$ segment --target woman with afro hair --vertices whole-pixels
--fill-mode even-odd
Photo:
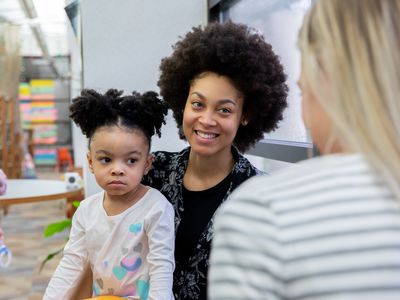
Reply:
[[[213,237],[213,217],[216,210],[240,184],[249,178],[260,173],[241,153],[253,146],[266,133],[276,129],[286,105],[287,87],[285,83],[286,77],[278,57],[260,34],[245,25],[228,22],[223,24],[213,23],[203,28],[199,27],[194,28],[175,44],[172,55],[163,59],[160,68],[161,74],[158,82],[160,93],[172,110],[181,137],[189,143],[189,147],[177,153],[159,151],[154,153],[152,168],[144,179],[145,183],[161,191],[172,204],[175,210],[175,228],[176,232],[175,251],[176,264],[173,287],[175,299],[207,299],[207,274],[209,262],[210,245]]]

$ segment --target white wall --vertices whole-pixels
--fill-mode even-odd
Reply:
[[[171,46],[182,36],[194,26],[207,24],[207,0],[170,0],[166,1],[146,0],[81,0],[83,56],[83,80],[85,88],[93,88],[103,92],[110,88],[122,89],[127,93],[136,90],[141,93],[150,90],[158,91],[157,82],[159,74],[159,65],[162,58],[169,55],[172,51]],[[179,140],[175,124],[170,115],[167,124],[163,129],[161,139],[154,138],[152,150],[159,150],[176,151],[182,149],[186,144]],[[85,163],[84,170],[86,197],[100,190]],[[86,142],[82,136],[75,141],[81,144]],[[85,156],[85,151],[75,154]]]
[[[77,27],[77,34],[75,34],[70,23],[68,25],[68,43],[70,47],[71,59],[71,72],[70,91],[70,95],[71,99],[72,99],[79,95],[82,88],[82,67],[81,52],[80,29],[80,23],[78,17]],[[81,154],[87,152],[87,145],[84,137],[80,129],[71,121],[72,131],[72,142],[74,157],[74,165],[77,167],[83,167],[85,163],[85,156]],[[66,2],[67,5],[74,1],[70,0],[69,2]]]

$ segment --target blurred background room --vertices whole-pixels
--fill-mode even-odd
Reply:
[[[157,83],[160,60],[172,52],[171,45],[194,26],[229,20],[250,25],[261,32],[280,57],[288,75],[289,95],[289,106],[278,130],[267,136],[245,155],[254,165],[269,173],[316,154],[309,136],[301,119],[299,90],[296,83],[300,68],[300,55],[296,45],[298,31],[304,15],[311,4],[312,0],[191,0],[147,1],[131,0],[0,0],[0,165],[10,181],[8,195],[0,196],[0,226],[4,232],[4,242],[13,254],[11,264],[6,268],[0,267],[0,300],[41,299],[48,282],[60,258],[60,253],[52,255],[62,248],[68,236],[70,220],[77,202],[99,190],[86,164],[87,141],[69,119],[69,104],[82,88],[93,88],[102,92],[110,88],[122,89],[126,93],[136,91],[158,90]],[[152,150],[178,151],[186,144],[178,138],[177,130],[170,114],[161,136],[153,141]],[[42,184],[63,184],[59,192],[50,192],[50,188],[41,188]],[[69,175],[78,180],[73,193],[68,190]],[[24,197],[9,194],[23,192]]]

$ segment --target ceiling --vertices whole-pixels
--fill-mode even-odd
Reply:
[[[61,66],[58,60],[68,61],[64,56],[69,56],[70,52],[68,41],[68,32],[70,24],[64,9],[66,5],[75,1],[67,0],[0,0],[0,23],[3,22],[11,23],[20,26],[21,50],[21,56],[26,57],[35,58],[39,57],[35,65],[43,69],[48,68],[47,72],[51,72],[48,76],[57,77],[66,77],[68,72],[64,66]],[[35,68],[31,66],[33,73]]]

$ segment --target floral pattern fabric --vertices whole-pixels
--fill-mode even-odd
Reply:
[[[144,177],[143,183],[159,190],[173,205],[175,212],[175,233],[180,223],[183,210],[183,198],[182,193],[183,179],[188,163],[190,148],[189,146],[180,152],[169,152],[159,151],[154,153],[153,165],[148,175]],[[174,292],[176,300],[189,299],[199,299],[200,292],[206,288],[207,280],[207,273],[209,262],[210,247],[213,236],[213,216],[200,236],[196,247],[187,264],[176,262],[176,266],[174,274]],[[245,157],[240,154],[236,148],[232,147],[232,152],[235,163],[232,172],[232,179],[229,189],[222,202],[226,200],[233,190],[239,186],[242,182],[255,175],[261,174]]]

